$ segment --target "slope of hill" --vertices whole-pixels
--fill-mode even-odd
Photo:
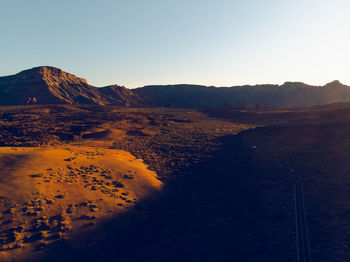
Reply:
[[[17,147],[0,147],[0,166],[3,171],[0,177],[0,206],[1,210],[0,255],[0,261],[16,261],[23,256],[28,255],[33,249],[39,251],[51,245],[62,245],[67,237],[92,227],[97,223],[124,211],[138,199],[144,198],[161,189],[162,184],[157,178],[155,173],[148,170],[141,160],[137,159],[127,152],[91,147],[64,146],[45,148],[29,147],[25,148]]]
[[[48,104],[86,104],[115,105],[129,107],[164,107],[187,108],[209,108],[226,106],[227,107],[245,109],[258,109],[287,108],[305,106],[314,106],[346,101],[350,101],[350,87],[342,84],[338,81],[334,81],[323,86],[312,86],[299,82],[287,82],[282,85],[266,85],[223,87],[218,88],[213,86],[187,85],[147,86],[135,89],[128,89],[122,86],[114,85],[99,88],[88,84],[87,81],[54,67],[36,67],[11,76],[0,77],[0,105]]]
[[[143,99],[133,92],[133,91],[122,86],[114,85],[109,86],[103,87],[98,89],[101,94],[107,99],[109,104],[131,107],[129,106],[139,106],[143,104]]]

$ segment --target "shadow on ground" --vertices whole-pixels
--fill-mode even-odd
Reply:
[[[255,164],[254,159],[253,146],[244,144],[238,136],[225,136],[220,139],[221,147],[211,154],[211,158],[205,159],[199,164],[191,166],[184,170],[185,175],[170,183],[161,198],[152,202],[139,204],[135,209],[103,226],[97,231],[84,236],[87,247],[79,249],[66,246],[48,249],[43,261],[191,261],[295,261],[295,241],[294,218],[293,186],[291,177],[280,167],[264,168]],[[89,242],[96,238],[100,239],[89,248]]]

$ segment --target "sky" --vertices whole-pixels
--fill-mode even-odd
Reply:
[[[0,0],[0,76],[11,75],[23,70],[42,65],[59,67],[63,70],[84,78],[91,84],[97,86],[117,84],[132,88],[153,84],[177,84],[181,83],[226,86],[249,84],[281,84],[287,81],[299,81],[315,85],[323,85],[334,80],[350,85],[350,1],[346,0],[58,0]]]

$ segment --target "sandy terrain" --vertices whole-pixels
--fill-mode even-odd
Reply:
[[[59,146],[55,147],[0,147],[0,208],[2,212],[0,216],[1,229],[0,236],[0,261],[7,261],[27,255],[34,250],[41,250],[51,246],[67,244],[75,233],[90,229],[100,222],[116,216],[146,197],[148,197],[161,189],[162,183],[157,178],[155,173],[147,169],[146,165],[139,159],[124,151],[82,146]]]

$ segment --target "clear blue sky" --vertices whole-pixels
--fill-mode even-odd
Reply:
[[[320,85],[336,79],[350,85],[350,1],[344,0],[136,0],[0,0],[0,76],[9,75],[31,67],[42,65],[51,65],[87,79],[89,83],[99,86],[111,84],[120,84],[131,88],[151,84],[189,83],[222,86],[263,83],[273,83],[280,84],[286,81],[302,81],[307,83]]]

